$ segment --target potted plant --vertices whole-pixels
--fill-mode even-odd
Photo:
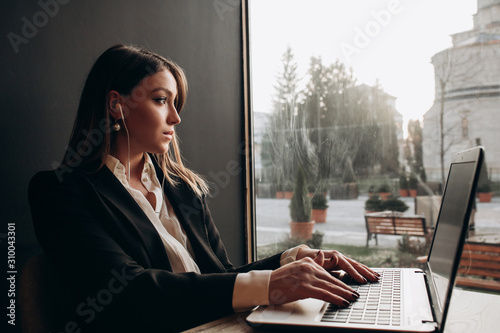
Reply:
[[[478,185],[477,190],[477,195],[480,203],[481,202],[491,202],[492,196],[492,188],[490,183],[489,181]]]
[[[390,195],[391,194],[389,185],[385,184],[382,184],[379,188],[379,193],[381,200],[387,200]]]
[[[312,198],[314,195],[316,191],[316,186],[314,184],[310,184],[307,186],[308,190],[308,196]]]
[[[390,196],[387,200],[383,201],[381,205],[382,210],[387,210],[395,212],[405,212],[409,207],[405,202],[393,196]]]
[[[383,210],[382,203],[382,201],[378,195],[371,195],[365,202],[365,212],[368,213],[378,212]]]
[[[292,199],[289,206],[290,210],[290,214],[292,221],[290,222],[291,234],[291,238],[298,238],[304,240],[311,239],[314,225],[314,221],[311,221],[311,209],[312,211],[311,199],[308,195],[306,181],[304,172],[302,168],[298,168],[296,176],[296,180]]]
[[[403,172],[400,176],[399,183],[399,195],[402,197],[406,197],[409,195],[408,184],[408,180],[405,174]]]
[[[290,199],[293,197],[294,193],[294,186],[292,182],[290,181],[286,181],[284,187],[284,198],[286,199]]]
[[[409,196],[412,197],[416,197],[417,195],[417,189],[418,181],[415,175],[411,174],[409,178],[408,184],[409,190]]]
[[[330,185],[326,183],[322,183],[319,185],[319,189],[320,193],[324,193],[323,194],[326,199]]]
[[[346,163],[346,168],[345,168],[342,180],[343,184],[342,185],[343,190],[345,199],[357,199],[359,193],[358,189],[358,185],[356,176],[352,167],[352,163]]]
[[[369,186],[368,191],[368,197],[372,197],[372,196],[377,194],[376,187],[376,186],[372,184],[372,185]]]
[[[327,208],[329,207],[327,203],[326,197],[322,194],[320,193],[316,193],[312,198],[312,215],[311,220],[315,221],[317,223],[322,223],[326,222]]]
[[[276,185],[276,198],[279,199],[284,199],[284,196],[283,185],[280,183]]]

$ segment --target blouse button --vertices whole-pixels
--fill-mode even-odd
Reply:
[[[143,179],[143,182],[147,182],[149,179],[147,177],[143,177],[142,181]]]

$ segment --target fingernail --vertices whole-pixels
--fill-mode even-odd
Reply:
[[[352,297],[356,299],[359,298],[359,294],[355,293],[352,293]]]
[[[345,301],[344,299],[343,304],[346,308],[347,307],[350,305],[350,301],[349,303],[346,299]]]
[[[321,252],[322,251],[318,251],[316,256],[319,256]]]
[[[367,279],[363,277],[364,283],[367,283],[369,281]]]
[[[330,261],[334,261],[332,260],[336,257],[332,256],[330,259]]]

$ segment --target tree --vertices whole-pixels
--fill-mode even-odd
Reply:
[[[422,182],[426,182],[426,175],[425,170],[423,164],[422,133],[422,129],[419,120],[410,120],[408,124],[408,151],[407,156],[408,164],[410,167],[410,172],[418,176]],[[409,146],[410,142],[412,145],[413,150]]]
[[[262,155],[264,165],[271,165],[271,177],[279,186],[283,186],[287,182],[293,182],[293,152],[290,145],[293,139],[294,119],[293,114],[296,106],[297,94],[296,90],[297,82],[297,66],[291,48],[289,46],[283,54],[282,61],[283,69],[277,77],[277,82],[275,86],[276,92],[273,101],[273,108],[269,120],[265,135],[265,145],[262,146]]]
[[[351,71],[347,70],[344,64],[337,60],[334,64],[326,67],[321,62],[321,58],[311,57],[309,72],[310,79],[307,85],[305,107],[307,111],[307,125],[309,129],[309,138],[316,148],[316,154],[318,158],[318,181],[335,177],[341,177],[348,168],[350,172],[353,167],[352,162],[356,157],[364,137],[365,111],[364,103],[360,103],[360,97],[356,89],[356,81]]]
[[[331,142],[328,137],[328,131],[331,124],[327,119],[328,109],[325,104],[325,99],[328,93],[329,87],[329,80],[326,73],[327,69],[322,63],[321,57],[315,57],[311,57],[308,73],[309,75],[309,81],[306,85],[304,107],[306,118],[306,126],[308,130],[309,138],[315,148],[316,155],[318,160],[318,168],[316,177],[318,182],[323,179],[327,179],[331,177],[331,165],[333,164],[332,155],[323,152],[329,152],[331,148]]]
[[[357,103],[361,105],[362,111],[358,111],[361,115],[362,133],[363,137],[359,148],[357,157],[353,163],[360,174],[367,175],[375,171],[375,167],[382,173],[390,173],[395,174],[399,172],[399,163],[398,159],[399,153],[395,120],[395,110],[391,102],[389,95],[385,93],[377,82],[376,86],[372,87],[362,85],[357,87],[359,97]]]
[[[302,106],[298,104],[297,79],[297,68],[291,48],[288,46],[282,57],[283,70],[277,78],[277,83],[275,86],[276,92],[273,103],[273,109],[270,116],[261,157],[268,159],[265,165],[272,165],[272,178],[280,185],[287,183],[293,183],[295,170],[299,165],[303,166],[305,171],[310,171],[316,169],[315,158],[313,153],[314,149],[308,138],[305,122],[305,114]],[[309,179],[313,176],[306,173]]]

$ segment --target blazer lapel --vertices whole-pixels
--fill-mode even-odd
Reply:
[[[195,259],[202,273],[222,272],[226,271],[225,267],[215,255],[210,245],[210,241],[207,229],[205,224],[206,212],[201,200],[192,192],[185,182],[179,180],[179,185],[174,187],[169,184],[165,183],[164,187],[164,191],[168,199],[172,205],[180,223],[184,229],[192,247],[195,255]],[[154,162],[156,173],[159,180],[163,178],[163,173],[159,166]]]
[[[129,223],[137,233],[141,241],[142,246],[145,248],[153,267],[171,270],[171,268],[165,248],[159,235],[155,228],[147,216],[129,193],[114,175],[107,167],[103,167],[91,179],[97,191],[123,214],[123,222]]]

